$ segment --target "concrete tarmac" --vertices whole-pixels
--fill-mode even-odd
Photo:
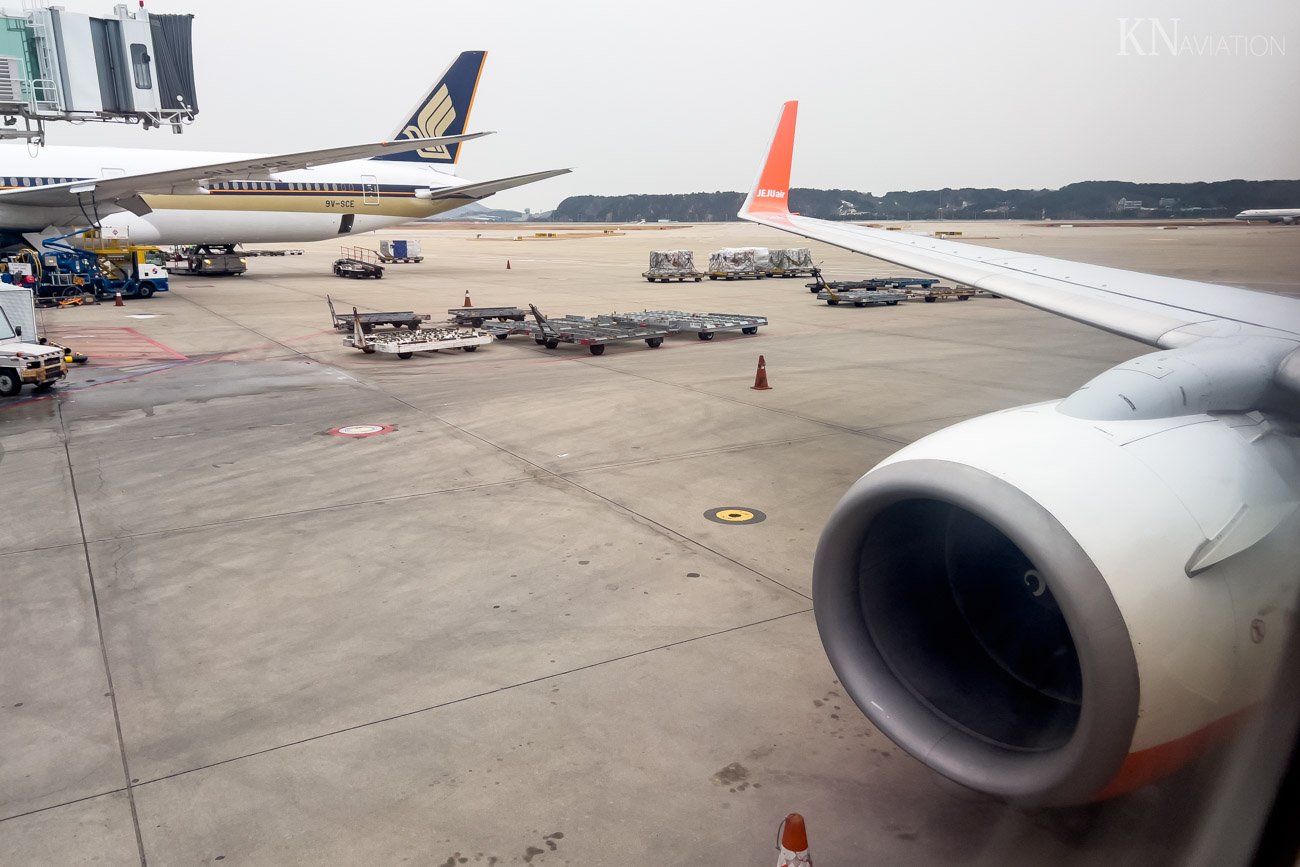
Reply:
[[[308,244],[302,257],[252,259],[244,277],[174,277],[171,292],[150,300],[44,312],[46,329],[92,357],[52,394],[0,402],[0,492],[23,500],[0,527],[0,858],[10,864],[770,864],[778,821],[790,810],[805,814],[817,864],[1160,864],[1183,853],[1216,778],[1212,759],[1124,799],[1080,810],[1022,811],[946,783],[879,734],[842,693],[818,643],[809,597],[812,554],[825,517],[854,479],[907,442],[972,415],[1061,396],[1146,347],[999,299],[861,309],[820,304],[797,280],[649,284],[640,277],[651,249],[692,248],[700,265],[720,246],[801,246],[800,239],[743,223],[633,228],[623,235],[515,242],[514,235],[570,227],[410,226],[380,236],[421,240],[426,261],[390,267],[382,281],[339,280],[329,273],[337,243]],[[445,313],[469,290],[476,305],[537,305],[550,314],[669,309],[763,314],[772,321],[756,335],[613,345],[601,358],[569,345],[550,351],[523,337],[405,360],[353,351],[329,325],[325,294],[341,308]],[[961,230],[976,243],[1300,295],[1300,229],[1270,226],[1045,228],[1014,223],[916,224],[912,230]],[[814,244],[831,279],[903,273],[864,257]],[[764,522],[729,526],[704,517],[726,505],[763,511]],[[765,355],[772,391],[751,390],[758,355]],[[373,437],[330,435],[346,425],[387,426]]]

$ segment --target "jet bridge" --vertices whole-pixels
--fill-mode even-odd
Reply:
[[[139,123],[146,129],[168,125],[178,134],[197,114],[191,35],[192,14],[150,14],[144,10],[142,0],[138,9],[122,4],[115,6],[111,17],[96,17],[41,3],[18,11],[0,9],[0,139],[23,139],[43,145],[46,122],[55,121]]]

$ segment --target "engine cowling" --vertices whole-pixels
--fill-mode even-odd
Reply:
[[[1204,748],[1266,693],[1300,576],[1300,448],[1293,429],[1260,413],[1111,421],[1075,418],[1051,403],[1009,410],[957,425],[906,447],[860,479],[836,507],[818,545],[813,588],[817,624],[830,661],[850,696],[882,732],[929,767],[966,786],[1023,803],[1053,805],[1086,802],[1127,791],[1177,768]]]

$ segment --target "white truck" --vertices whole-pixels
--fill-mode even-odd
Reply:
[[[38,392],[47,390],[57,381],[68,375],[63,348],[23,342],[23,326],[12,324],[4,308],[0,305],[0,397],[11,397],[19,394],[24,384],[33,384]]]

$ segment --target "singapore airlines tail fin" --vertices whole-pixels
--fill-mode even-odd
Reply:
[[[461,53],[415,107],[410,115],[392,135],[390,140],[397,141],[409,139],[459,135],[465,129],[486,57],[486,51],[467,51]],[[439,166],[452,166],[458,161],[460,144],[454,143],[401,153],[383,155],[374,159],[411,162]]]

